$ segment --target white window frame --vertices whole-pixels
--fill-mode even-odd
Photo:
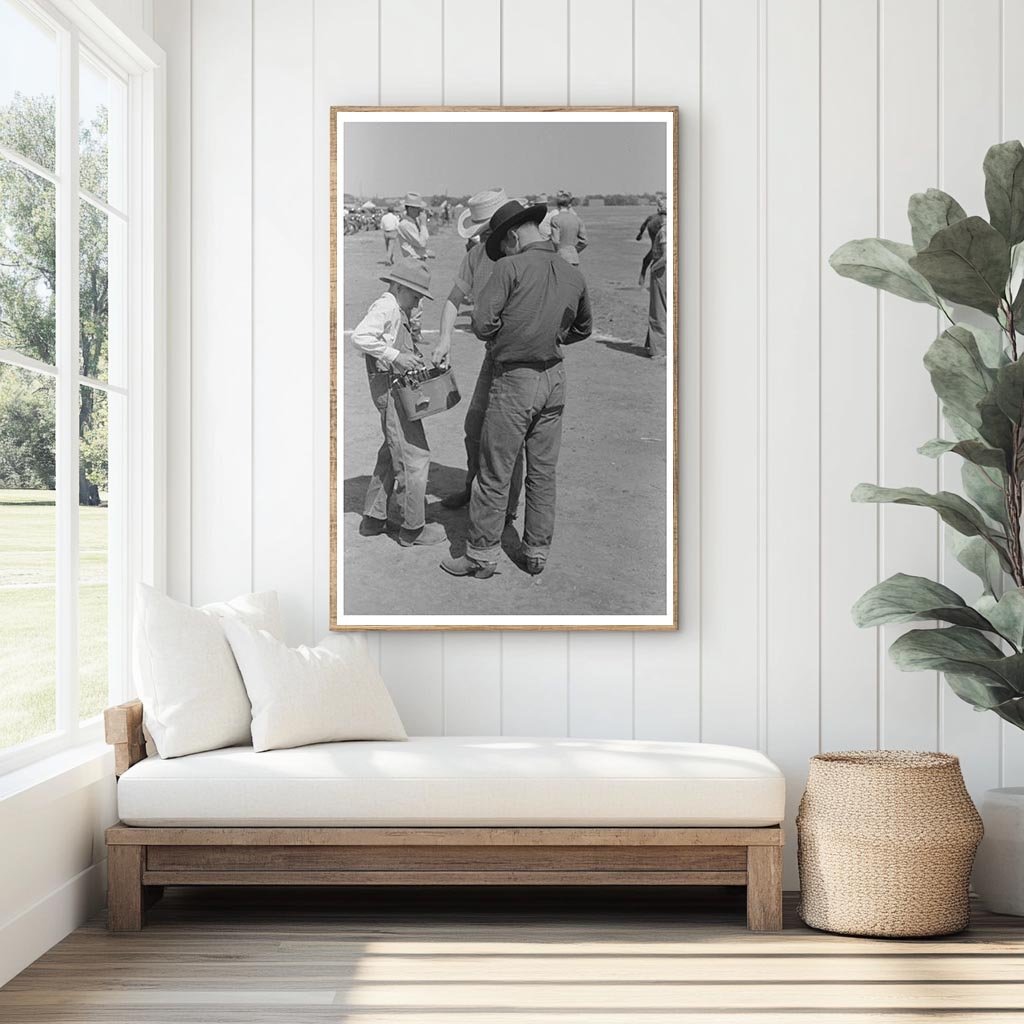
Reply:
[[[131,615],[136,582],[165,587],[165,255],[165,56],[149,38],[117,25],[89,0],[15,0],[58,33],[57,165],[53,173],[0,146],[0,153],[56,184],[57,262],[56,367],[8,352],[2,361],[57,378],[57,621],[56,732],[0,752],[0,775],[73,747],[97,741],[102,735],[102,718],[79,722],[78,628],[78,392],[82,384],[127,396],[122,498],[123,552],[109,559],[109,571],[118,571],[121,607],[110,606],[109,616],[117,616],[117,649],[109,649],[111,704],[127,699],[134,693],[131,678]],[[122,215],[91,198],[107,215],[127,219],[124,387],[79,376],[78,269],[79,230],[78,57],[81,47],[99,59],[127,85],[125,194]]]

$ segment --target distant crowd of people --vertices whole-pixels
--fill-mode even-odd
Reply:
[[[503,531],[516,517],[525,475],[525,523],[515,564],[533,576],[544,571],[554,535],[557,469],[566,396],[565,347],[592,336],[593,316],[580,256],[589,244],[586,228],[568,191],[558,193],[555,205],[509,199],[503,189],[486,189],[472,196],[456,217],[458,234],[466,240],[466,250],[442,309],[438,343],[428,352],[421,335],[422,301],[432,300],[427,205],[418,193],[407,193],[399,211],[390,208],[381,217],[387,269],[381,278],[388,286],[353,331],[351,342],[365,359],[371,396],[380,416],[382,441],[365,499],[359,533],[368,538],[388,533],[388,505],[392,497],[402,513],[397,542],[404,547],[444,543],[447,535],[440,523],[426,523],[426,493],[431,454],[422,419],[409,419],[393,392],[397,379],[413,371],[448,367],[455,323],[461,307],[472,305],[472,332],[484,343],[485,352],[463,424],[468,470],[463,488],[441,500],[450,510],[469,506],[469,527],[465,554],[443,558],[440,568],[453,576],[489,579],[498,568]],[[650,305],[645,350],[650,359],[666,359],[666,208],[663,200],[641,226],[636,240],[647,234],[651,244],[640,268],[640,287],[650,272]]]

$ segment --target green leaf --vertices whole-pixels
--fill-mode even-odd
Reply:
[[[987,467],[982,467],[966,462],[961,468],[962,481],[967,495],[987,516],[1005,530],[1006,524],[1004,477],[1001,471]]]
[[[1014,448],[1013,435],[1013,425],[999,406],[994,394],[989,393],[979,402],[978,409],[981,419],[980,436],[987,442],[989,446],[997,448],[1006,453],[1007,465],[1011,464],[1016,455]]]
[[[960,323],[956,325],[969,331],[973,336],[985,364],[989,369],[996,370],[1011,362],[1011,357],[1004,346],[1002,333],[973,324]]]
[[[934,340],[924,356],[924,364],[930,375],[933,388],[946,407],[975,427],[981,427],[982,421],[978,405],[988,395],[996,380],[995,372],[986,365],[973,334],[967,326],[958,324],[946,329]]]
[[[933,288],[921,274],[910,266],[908,259],[916,253],[913,247],[883,239],[870,238],[850,241],[841,246],[831,255],[829,262],[833,269],[842,276],[850,278],[910,300],[929,304],[941,309],[941,304]]]
[[[1011,304],[1011,312],[1014,322],[1014,329],[1016,333],[1017,324],[1024,324],[1024,281],[1018,288]],[[1002,326],[1003,320],[999,319]]]
[[[993,316],[1003,298],[1010,265],[1009,247],[1005,238],[982,218],[974,216],[965,219],[937,232],[927,247],[909,260],[910,266],[926,278],[937,294],[954,303],[970,306]]]
[[[947,406],[942,405],[942,414],[946,423],[955,437],[961,441],[981,439],[979,429],[970,424]]]
[[[959,626],[930,630],[912,630],[897,639],[888,650],[894,663],[903,671],[939,671],[967,677],[981,684],[970,703],[988,709],[1021,695],[1024,681],[1024,655],[1007,656],[977,630]]]
[[[1019,293],[1021,286],[1024,282],[1024,243],[1018,243],[1010,247],[1010,274],[1005,290],[1008,298],[1012,298]]]
[[[1015,697],[1008,701],[991,708],[994,713],[1019,729],[1024,730],[1024,697]],[[948,674],[945,679],[951,680]]]
[[[967,214],[955,199],[939,189],[929,189],[924,193],[916,193],[911,196],[908,207],[908,217],[911,225],[914,248],[919,251],[927,247],[931,239],[937,231],[965,218]]]
[[[963,498],[952,492],[942,491],[932,494],[918,488],[888,488],[862,482],[855,488],[851,499],[856,502],[904,504],[934,509],[946,523],[965,536],[981,536],[996,547],[1008,567],[1009,561],[1003,546],[1006,539],[986,523],[981,512]]]
[[[982,538],[977,536],[968,538],[951,531],[947,535],[949,545],[957,561],[981,581],[984,593],[988,595],[994,594],[1001,586],[1003,578],[1003,571],[999,556],[992,546]]]
[[[991,625],[982,614],[966,605],[964,599],[947,587],[922,577],[896,574],[868,590],[854,605],[852,611],[855,624],[863,628],[898,622],[917,620],[938,620],[982,630],[992,630]]]
[[[1024,359],[1013,362],[997,371],[993,391],[994,397],[1001,411],[1011,420],[1015,423],[1020,423],[1024,417]]]
[[[985,197],[991,224],[1011,246],[1024,240],[1024,148],[1020,141],[1015,140],[993,145],[986,154],[983,165],[986,180]]]
[[[998,633],[1020,651],[1024,646],[1024,589],[1015,588],[1007,591],[997,600],[993,595],[985,595],[976,602],[976,609],[994,626]]]
[[[946,682],[957,697],[974,707],[976,711],[990,710],[1011,721],[1015,720],[1002,712],[1002,708],[1014,708],[1020,698],[1011,690],[992,683],[987,677],[945,672],[944,677]]]
[[[918,449],[919,453],[933,459],[951,452],[960,456],[967,461],[975,465],[988,467],[1003,471],[1006,467],[1006,454],[998,449],[992,448],[980,441],[972,439],[962,440],[946,440],[937,438],[927,442]]]

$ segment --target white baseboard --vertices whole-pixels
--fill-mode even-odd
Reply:
[[[106,871],[107,863],[105,859],[77,875],[29,908],[0,926],[0,987],[6,983],[78,927],[106,903]]]

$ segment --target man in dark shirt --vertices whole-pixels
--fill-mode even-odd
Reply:
[[[523,567],[534,576],[543,570],[552,541],[555,515],[556,467],[560,448],[566,384],[562,347],[591,336],[592,318],[586,283],[578,270],[559,256],[553,243],[544,240],[538,226],[547,211],[542,203],[527,209],[513,199],[493,214],[486,252],[496,263],[489,280],[478,295],[472,319],[474,333],[487,344],[495,369],[481,436],[479,471],[472,488],[466,555],[443,560],[441,568],[455,576],[491,577],[497,565],[511,479],[518,454],[525,443],[527,473],[525,522],[521,554]]]
[[[665,223],[666,211],[665,200],[659,200],[656,213],[649,215],[642,224],[636,237],[636,241],[641,241],[645,232],[648,234],[651,246],[643,259],[638,283],[639,287],[643,287],[648,269],[655,256],[654,250],[658,232]]]

